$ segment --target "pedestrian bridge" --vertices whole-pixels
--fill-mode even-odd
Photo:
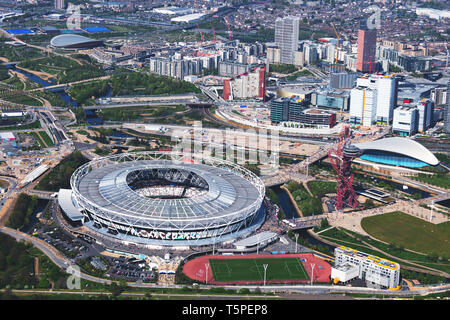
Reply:
[[[327,214],[320,214],[322,215],[311,216],[292,219],[284,220],[282,221],[285,223],[293,230],[307,229],[308,228],[314,227],[320,225],[321,221],[326,218],[327,218]]]

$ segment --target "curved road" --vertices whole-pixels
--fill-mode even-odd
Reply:
[[[242,286],[236,285],[223,287],[227,289],[238,289],[243,288],[254,289],[259,288],[265,291],[277,291],[298,292],[310,294],[321,294],[335,292],[360,293],[401,296],[424,295],[431,293],[436,293],[450,290],[450,284],[428,287],[411,291],[391,291],[367,288],[325,285],[269,285],[265,286],[249,285]],[[65,257],[53,247],[41,240],[37,238],[10,228],[5,227],[1,227],[0,231],[19,240],[30,241],[36,247],[42,251],[58,266],[64,270],[68,269],[68,266],[74,264],[71,260]],[[131,282],[126,283],[129,287],[152,288],[181,288],[186,285],[160,285],[147,283]],[[111,280],[95,277],[81,272],[80,278],[94,282],[104,284],[111,284]],[[207,285],[200,285],[199,287],[205,289],[215,287]]]

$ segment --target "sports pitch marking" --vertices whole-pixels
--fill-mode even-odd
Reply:
[[[288,257],[290,258],[260,258],[226,259],[211,259],[209,260],[214,279],[216,281],[263,281],[264,277],[264,271],[263,264],[268,264],[266,275],[266,280],[282,281],[287,280],[308,280],[309,278],[305,269],[298,258]]]

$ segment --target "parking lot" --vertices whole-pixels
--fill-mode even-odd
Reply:
[[[111,267],[106,274],[106,276],[113,278],[131,280],[135,281],[140,280],[144,282],[155,282],[157,278],[156,275],[156,271],[150,270],[148,266],[144,260],[129,259],[121,258],[111,258]]]

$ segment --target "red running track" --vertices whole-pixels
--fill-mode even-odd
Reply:
[[[303,259],[302,264],[308,274],[309,280],[274,280],[266,281],[267,284],[272,283],[284,284],[293,283],[310,283],[311,275],[311,263],[315,263],[314,270],[314,277],[313,282],[329,283],[331,274],[331,265],[326,261],[311,254],[282,254],[274,255],[270,254],[262,255],[252,254],[250,255],[209,255],[195,258],[187,262],[183,267],[183,273],[188,277],[194,280],[205,283],[212,284],[224,285],[229,284],[263,284],[263,280],[257,281],[215,281],[212,272],[211,267],[206,268],[205,264],[209,264],[209,259],[229,259],[274,258],[286,258],[291,257]]]

